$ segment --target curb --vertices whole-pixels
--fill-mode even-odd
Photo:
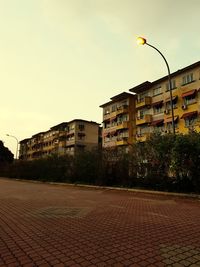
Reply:
[[[143,193],[150,194],[168,196],[183,197],[190,198],[199,199],[200,202],[200,195],[191,193],[192,194],[180,193],[170,192],[151,190],[140,189],[115,187],[104,186],[100,186],[83,184],[75,183],[77,184],[68,183],[50,182],[46,182],[33,180],[29,180],[14,178],[0,177],[0,179],[11,180],[19,181],[23,182],[27,182],[39,184],[45,184],[61,186],[65,186],[74,187],[91,189],[100,190],[120,191],[127,192]]]
[[[64,186],[68,186],[92,189],[101,190],[119,191],[128,192],[143,193],[160,195],[169,196],[184,197],[191,198],[195,198],[200,199],[200,195],[196,194],[192,194],[180,193],[170,192],[158,191],[141,189],[127,188],[114,187],[102,186],[89,185],[81,184],[69,184],[65,183],[47,182],[48,184]]]

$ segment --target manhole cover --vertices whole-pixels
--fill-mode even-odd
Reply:
[[[91,210],[88,208],[83,207],[85,208],[65,207],[45,207],[47,208],[43,208],[31,213],[31,214],[28,215],[39,217],[57,218],[63,218],[68,217],[72,218],[76,217],[77,218],[83,217]]]

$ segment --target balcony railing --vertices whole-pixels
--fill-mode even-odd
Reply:
[[[117,125],[117,130],[121,129],[128,128],[128,126],[129,126],[127,121],[122,121],[124,122],[118,122]]]
[[[145,141],[150,137],[151,133],[137,133],[136,136],[136,140],[140,142],[144,142]]]
[[[152,121],[152,115],[150,114],[145,114],[145,115],[141,117],[137,117],[136,121],[136,125],[144,124],[147,123],[151,123]]]
[[[137,101],[136,106],[137,109],[147,106],[151,106],[152,101],[152,97],[148,96],[145,96],[145,97]]]
[[[128,111],[128,105],[123,105],[118,107],[116,113],[118,114],[116,115],[123,113],[127,113]]]
[[[115,143],[119,146],[120,145],[128,145],[128,137],[117,137],[117,142]]]

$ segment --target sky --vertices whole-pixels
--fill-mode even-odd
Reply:
[[[185,67],[199,60],[200,43],[199,24],[200,0],[61,0],[0,0],[0,90],[1,94],[0,115],[0,139],[14,154],[16,150],[16,139],[5,135],[8,134],[13,135],[20,141],[42,131],[46,131],[51,127],[57,124],[75,119],[83,119],[102,123],[102,110],[99,106],[104,103],[108,102],[110,98],[135,86],[145,81],[153,81],[166,75],[167,71],[164,61],[156,51],[147,46],[138,46],[135,39],[139,36],[145,37],[149,43],[157,47],[166,57],[172,72]]]

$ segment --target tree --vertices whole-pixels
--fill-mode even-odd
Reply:
[[[14,158],[14,156],[12,152],[6,147],[4,145],[2,141],[0,141],[0,165],[2,165],[4,163],[12,163]]]

